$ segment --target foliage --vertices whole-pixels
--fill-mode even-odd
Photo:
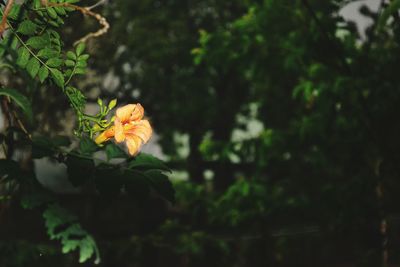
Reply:
[[[25,96],[19,93],[19,92],[12,89],[4,88],[3,87],[0,91],[0,95],[6,96],[12,99],[24,112],[24,113],[29,120],[30,121],[32,122],[33,116],[33,114],[30,102],[29,101]]]
[[[105,103],[99,98],[97,102],[99,110],[95,115],[85,113],[86,97],[76,81],[77,76],[86,74],[89,55],[85,53],[86,46],[84,42],[87,38],[82,39],[72,49],[68,48],[62,32],[67,19],[77,11],[94,16],[102,25],[106,23],[101,15],[76,5],[77,0],[60,0],[52,1],[28,0],[18,4],[14,4],[8,16],[1,11],[7,24],[7,30],[0,42],[0,71],[6,74],[4,83],[11,86],[0,85],[0,95],[3,99],[2,110],[7,122],[5,132],[0,139],[5,158],[0,160],[1,171],[2,201],[20,199],[22,207],[26,209],[35,209],[42,212],[49,239],[61,241],[62,253],[69,253],[75,250],[79,251],[79,262],[83,263],[92,258],[95,264],[100,264],[100,252],[93,236],[80,225],[80,218],[59,203],[56,195],[41,185],[33,168],[23,168],[23,161],[19,162],[15,156],[21,149],[30,153],[31,167],[36,159],[48,158],[66,166],[69,182],[85,194],[99,194],[107,198],[128,194],[139,201],[144,201],[149,198],[151,193],[157,194],[169,201],[174,202],[174,190],[165,172],[171,171],[162,161],[148,154],[142,154],[131,159],[122,148],[113,143],[109,142],[104,146],[97,145],[93,140],[96,135],[110,127],[113,122],[110,113],[117,105],[116,98]],[[67,99],[77,118],[78,124],[74,132],[75,138],[56,135],[44,136],[37,133],[32,134],[31,130],[41,117],[34,113],[40,103],[33,101],[33,96],[41,90],[51,92],[56,88]],[[107,160],[94,156],[101,151],[107,155]],[[21,118],[16,107],[22,111],[26,118]],[[117,164],[113,163],[114,158],[123,159]],[[93,188],[86,192],[83,188]]]
[[[338,238],[350,246],[350,258],[359,260],[374,255],[376,261],[380,252],[379,223],[384,221],[385,214],[398,214],[398,178],[399,127],[397,121],[399,114],[399,77],[396,73],[399,57],[399,34],[398,1],[382,2],[377,10],[360,5],[360,13],[372,23],[362,32],[353,21],[346,20],[341,16],[343,7],[355,5],[357,1],[232,1],[225,3],[214,1],[195,1],[183,6],[176,1],[163,2],[156,6],[143,0],[136,5],[121,0],[109,9],[109,17],[117,23],[112,33],[117,38],[129,32],[131,37],[125,38],[118,53],[114,53],[113,75],[117,76],[123,85],[126,97],[136,98],[133,92],[137,89],[149,108],[162,115],[156,118],[164,151],[173,160],[177,160],[189,174],[189,179],[200,184],[204,183],[225,196],[220,199],[210,198],[199,200],[197,190],[189,191],[184,205],[191,207],[189,217],[209,218],[204,213],[208,206],[215,206],[215,221],[236,231],[253,218],[267,221],[263,230],[294,224],[317,224],[326,234],[320,244],[336,244]],[[179,155],[178,151],[180,134],[187,136],[189,149],[188,156]],[[264,127],[255,134],[245,130],[253,119],[260,122]],[[248,187],[260,193],[247,201],[262,204],[248,207],[245,195]],[[250,186],[244,181],[235,185],[235,177],[258,181]],[[205,171],[212,171],[211,186],[202,178]],[[96,67],[102,73],[108,72],[107,63],[101,62]],[[238,131],[246,132],[240,140],[234,138]],[[113,51],[106,49],[95,56],[101,57]],[[383,189],[383,196],[375,194],[377,189]],[[368,242],[364,242],[363,236],[368,236]],[[153,99],[163,99],[162,104]]]
[[[372,23],[363,31],[353,22],[342,18],[343,8],[361,1],[274,0],[252,1],[137,1],[115,0],[101,10],[112,26],[110,35],[71,49],[65,49],[84,30],[90,30],[93,25],[70,19],[68,25],[61,25],[66,16],[74,16],[74,9],[37,6],[39,2],[29,1],[14,8],[8,18],[12,27],[1,43],[2,67],[10,77],[19,78],[1,89],[9,106],[23,112],[29,122],[30,109],[24,98],[31,102],[33,119],[40,124],[41,115],[49,112],[33,102],[40,87],[46,89],[46,97],[58,99],[50,88],[57,87],[77,115],[76,139],[53,135],[29,137],[19,126],[19,116],[0,139],[9,151],[13,142],[21,147],[32,144],[32,158],[49,158],[65,167],[70,182],[84,192],[99,194],[110,204],[120,195],[129,195],[140,207],[154,195],[177,204],[165,207],[168,218],[167,222],[157,221],[158,228],[147,222],[138,234],[109,245],[111,262],[121,266],[136,264],[143,266],[171,265],[176,266],[318,266],[347,262],[357,266],[379,266],[383,255],[389,255],[389,264],[399,264],[397,249],[399,201],[398,165],[400,100],[398,66],[400,51],[398,1],[380,1],[377,11],[362,5],[359,13]],[[166,164],[153,156],[143,153],[129,159],[124,150],[112,142],[99,147],[92,138],[110,126],[116,96],[126,102],[143,102],[152,117],[164,153],[171,164]],[[4,200],[17,191],[35,196],[29,203],[47,203],[39,206],[48,211],[57,201],[38,196],[34,175],[25,169],[7,152],[7,158],[0,161],[0,172],[9,193]],[[86,246],[66,234],[56,237],[69,249],[89,246],[83,260],[96,251],[91,239],[84,239]],[[169,165],[188,172],[190,182],[176,183],[176,196],[168,179]],[[97,103],[98,114],[93,115],[85,113],[85,103]],[[56,123],[62,121],[64,113],[54,115]],[[76,223],[75,218],[60,229],[67,229]],[[83,223],[81,228],[73,228],[90,236]],[[85,82],[78,78],[84,73],[89,73]],[[100,87],[100,98],[91,93]],[[150,215],[156,209],[142,209]],[[159,219],[165,210],[156,210]]]
[[[80,224],[76,223],[77,218],[70,214],[66,210],[55,204],[47,206],[49,207],[44,211],[43,215],[50,239],[57,239],[61,240],[62,246],[62,253],[68,253],[74,250],[79,249],[80,256],[79,261],[80,263],[84,262],[89,259],[93,254],[95,257],[94,263],[96,264],[100,263],[100,257],[99,252],[93,237],[81,228]],[[61,226],[65,227],[66,223],[68,225],[64,230],[59,231],[56,229],[61,227]]]

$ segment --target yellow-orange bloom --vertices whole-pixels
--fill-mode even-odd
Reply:
[[[99,135],[97,137],[95,140],[96,143],[99,144],[103,143],[103,142],[107,141],[115,135],[114,126],[111,127],[103,132]]]
[[[147,143],[150,138],[152,134],[152,129],[150,124],[148,120],[143,119],[144,111],[143,107],[139,104],[129,104],[117,109],[114,124],[115,125],[106,130],[97,137],[95,141],[98,144],[102,143],[114,137],[117,143],[126,142],[128,149],[130,155],[135,155],[139,152],[140,148],[143,144]]]

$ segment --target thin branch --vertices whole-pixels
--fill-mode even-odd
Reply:
[[[32,139],[31,134],[29,134],[29,133],[24,125],[20,119],[18,115],[15,110],[12,110],[12,113],[14,118],[17,122],[20,128],[26,135],[31,141]]]
[[[7,20],[9,13],[10,12],[14,2],[14,0],[8,0],[7,4],[4,11],[2,19],[0,23],[0,38],[7,27]]]
[[[79,11],[84,15],[88,15],[95,18],[103,27],[97,31],[96,32],[92,32],[83,37],[74,43],[74,45],[76,45],[81,42],[86,42],[89,38],[93,38],[98,37],[106,33],[110,27],[110,26],[106,19],[102,16],[101,15],[90,10],[93,7],[82,7],[68,3],[47,3],[47,6],[54,7],[69,7]]]
[[[3,114],[5,117],[7,121],[8,127],[13,126],[13,118],[12,118],[9,106],[9,99],[8,97],[4,97],[1,101],[1,106]],[[14,150],[14,146],[12,138],[12,134],[11,136],[7,136],[6,141],[7,150],[5,152],[6,159],[12,158],[11,157],[12,155]]]
[[[107,3],[108,0],[101,0],[99,1],[95,4],[91,6],[87,7],[85,8],[89,10],[90,10],[95,8],[103,4]]]

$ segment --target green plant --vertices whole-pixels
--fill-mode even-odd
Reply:
[[[117,104],[116,99],[106,104],[99,98],[97,102],[99,107],[98,113],[93,115],[85,113],[86,97],[73,81],[79,75],[85,75],[89,56],[85,51],[85,41],[90,37],[96,37],[106,32],[109,24],[102,16],[86,8],[75,5],[80,0],[56,0],[52,1],[28,0],[20,4],[13,4],[9,13],[0,9],[2,19],[6,22],[7,29],[4,33],[4,37],[0,42],[0,70],[7,75],[6,85],[0,84],[0,95],[2,99],[2,109],[7,121],[7,127],[0,137],[4,158],[0,160],[0,182],[4,192],[0,200],[5,203],[18,195],[24,208],[42,210],[48,237],[61,241],[63,253],[79,250],[79,262],[84,262],[93,257],[96,264],[100,262],[100,253],[93,237],[79,223],[79,218],[66,208],[62,207],[54,194],[43,188],[38,182],[32,169],[23,169],[22,164],[15,159],[16,146],[23,145],[31,148],[31,160],[47,157],[66,165],[69,179],[74,186],[84,188],[92,188],[88,192],[108,196],[116,196],[120,194],[129,194],[138,199],[146,199],[153,190],[167,200],[174,203],[174,190],[165,172],[170,170],[161,160],[143,153],[132,157],[112,141],[100,146],[93,141],[94,137],[108,128],[113,124],[113,118],[109,119],[110,113]],[[77,125],[74,134],[79,143],[78,148],[71,144],[71,138],[63,136],[44,136],[32,134],[31,130],[37,119],[32,108],[41,103],[32,102],[32,97],[39,88],[50,90],[57,88],[67,98],[77,117]],[[92,16],[103,26],[99,31],[89,34],[78,41],[72,49],[67,48],[60,33],[66,20],[73,11]],[[107,156],[107,160],[95,158],[94,153],[103,150]],[[115,158],[123,159],[123,163],[115,164],[110,161]],[[13,79],[20,82],[12,83]]]

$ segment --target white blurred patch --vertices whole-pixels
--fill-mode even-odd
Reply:
[[[248,116],[242,115],[243,114],[238,114],[236,118],[237,122],[245,126],[244,130],[239,128],[234,129],[232,133],[231,140],[233,142],[237,142],[244,141],[250,139],[257,138],[264,129],[264,124],[260,121],[257,119],[258,107],[256,103],[250,103],[249,105],[249,109],[250,111]]]
[[[361,1],[356,1],[348,4],[340,10],[339,15],[345,19],[347,21],[351,21],[356,23],[358,30],[359,33],[362,40],[365,40],[366,38],[365,30],[370,26],[372,25],[373,21],[372,19],[363,15],[359,12],[360,6],[364,5],[368,6],[372,11],[377,11],[380,5],[381,1],[379,0],[359,0]]]
[[[162,149],[158,142],[159,138],[157,134],[154,131],[153,134],[148,143],[142,146],[141,152],[147,153],[152,155],[162,160],[166,160],[166,156],[162,151]]]
[[[109,71],[105,76],[104,80],[102,85],[105,90],[111,93],[115,92],[120,86],[120,79],[118,76],[117,77],[113,71]]]
[[[48,158],[43,158],[39,159],[33,159],[34,166],[34,170],[38,181],[46,188],[56,193],[75,193],[80,192],[80,188],[76,188],[69,182],[67,172],[67,167],[64,163],[60,163],[52,161]]]
[[[176,144],[177,148],[177,153],[180,158],[186,158],[189,156],[190,152],[189,139],[189,135],[176,132],[173,135],[174,143]]]

